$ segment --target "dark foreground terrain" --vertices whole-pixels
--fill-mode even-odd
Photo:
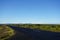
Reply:
[[[35,30],[26,28],[22,28],[18,27],[20,28],[13,26],[8,26],[15,30],[15,32],[16,34],[10,38],[5,40],[60,40],[60,33],[58,32],[52,32],[39,30]]]

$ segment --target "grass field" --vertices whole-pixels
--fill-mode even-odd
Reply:
[[[14,36],[14,30],[13,30],[7,26],[0,26],[0,40],[4,40],[12,36],[13,34]]]

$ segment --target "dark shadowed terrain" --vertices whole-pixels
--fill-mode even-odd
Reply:
[[[40,30],[36,30],[24,28],[20,28],[19,26],[19,28],[14,26],[10,26],[11,28],[15,30],[16,34],[10,38],[6,40],[60,40],[60,33],[54,32],[44,31]]]

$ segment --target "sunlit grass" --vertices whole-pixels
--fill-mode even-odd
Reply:
[[[4,40],[14,35],[14,30],[7,26],[0,26],[0,40]]]

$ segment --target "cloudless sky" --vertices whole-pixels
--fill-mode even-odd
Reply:
[[[0,0],[0,23],[42,23],[55,24],[60,24],[60,0]]]

